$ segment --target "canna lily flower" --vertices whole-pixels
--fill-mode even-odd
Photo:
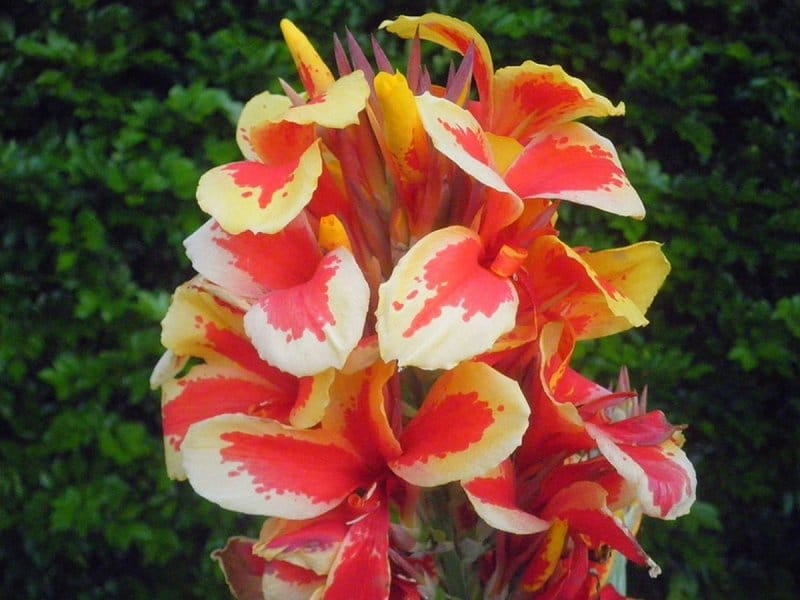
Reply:
[[[625,111],[558,67],[527,62],[495,70],[487,43],[469,24],[434,13],[388,21],[380,26],[412,42],[405,74],[394,68],[375,41],[373,65],[350,34],[334,41],[336,74],[297,27],[285,19],[280,25],[303,88],[298,91],[282,80],[283,95],[263,92],[245,104],[234,134],[243,159],[211,169],[199,181],[196,198],[210,219],[184,242],[197,277],[177,289],[162,325],[166,352],[154,371],[151,384],[161,388],[166,458],[170,477],[187,480],[197,493],[229,510],[268,517],[258,539],[234,538],[215,555],[236,598],[417,599],[445,580],[432,567],[440,552],[481,556],[480,580],[488,598],[615,598],[607,577],[617,556],[659,570],[634,538],[642,514],[670,520],[686,513],[694,500],[697,479],[683,450],[683,432],[633,392],[625,376],[612,392],[584,378],[570,364],[576,343],[647,325],[646,313],[671,266],[653,241],[597,252],[568,246],[555,227],[561,201],[641,219],[645,208],[625,174],[613,144],[577,120],[622,115]],[[434,42],[463,56],[443,86],[435,84],[421,62],[421,40]],[[438,496],[427,490],[446,485],[459,499],[432,510]],[[457,504],[453,525],[436,522]]]

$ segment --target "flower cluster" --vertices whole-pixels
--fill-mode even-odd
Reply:
[[[593,383],[569,366],[575,343],[647,324],[645,313],[670,268],[657,243],[648,242],[597,252],[564,244],[555,228],[558,205],[565,201],[639,219],[645,211],[610,142],[577,120],[623,114],[624,110],[557,67],[530,62],[494,70],[486,42],[469,24],[435,13],[383,22],[384,29],[411,41],[406,73],[395,70],[376,43],[371,64],[352,36],[335,41],[336,76],[292,22],[280,23],[304,90],[259,94],[244,106],[235,135],[244,160],[213,168],[199,180],[197,200],[210,219],[184,242],[197,276],[177,289],[162,327],[166,353],[153,372],[153,384],[162,388],[166,462],[170,477],[188,480],[198,494],[230,510],[268,517],[257,539],[234,537],[216,555],[237,598],[431,599],[439,588],[456,597],[514,598],[620,598],[608,579],[613,566],[630,562],[659,570],[634,539],[642,514],[670,520],[687,512],[695,497],[695,474],[682,449],[682,432],[629,388],[624,371],[613,391]],[[435,84],[419,60],[422,39],[462,55],[443,86]]]

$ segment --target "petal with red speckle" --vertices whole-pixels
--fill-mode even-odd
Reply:
[[[584,125],[577,123],[565,123],[554,127],[534,137],[504,175],[508,186],[522,198],[544,198],[559,199],[590,206],[619,215],[643,218],[646,213],[641,200],[625,175],[615,149],[610,141],[600,136]]]
[[[410,365],[428,369],[451,368],[460,361],[470,358],[489,349],[499,336],[511,330],[514,326],[518,301],[514,286],[508,279],[500,277],[480,264],[483,248],[479,236],[465,227],[452,226],[432,232],[417,242],[397,264],[390,278],[379,289],[377,330],[381,355],[385,361],[397,359],[401,366]]]
[[[416,97],[417,107],[425,130],[430,137],[435,148],[451,160],[469,175],[484,184],[499,191],[508,193],[512,190],[498,173],[493,156],[492,146],[483,130],[473,115],[468,111],[449,101],[426,92]]]
[[[303,85],[311,99],[325,92],[334,81],[333,75],[305,35],[288,19],[281,19],[280,28],[293,59]]]
[[[319,140],[315,140],[298,156],[276,165],[270,165],[249,161],[241,161],[213,168],[202,176],[198,184],[197,197],[200,207],[217,221],[228,233],[237,234],[247,230],[258,233],[276,233],[285,227],[310,201],[322,170]]]

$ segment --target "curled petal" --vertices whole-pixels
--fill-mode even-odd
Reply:
[[[641,307],[606,280],[602,279],[581,256],[555,236],[539,236],[531,247],[528,264],[535,283],[532,291],[540,311],[550,314],[552,318],[563,318],[571,324],[577,339],[590,339],[620,332],[635,326],[642,326],[648,323]],[[650,281],[659,285],[663,278],[656,272]],[[622,261],[625,257],[621,252],[617,257]]]
[[[472,505],[480,517],[492,527],[499,530],[517,534],[530,534],[544,531],[550,528],[550,523],[522,510],[517,506],[513,466],[509,460],[505,460],[501,464],[478,477],[466,481],[462,481],[462,485]]]
[[[471,113],[455,104],[427,92],[415,98],[423,125],[436,149],[451,160],[469,175],[484,184],[496,190],[508,193],[512,191],[497,171],[492,152],[492,146],[482,128]]]
[[[554,127],[534,137],[504,175],[506,182],[511,189],[522,198],[543,198],[560,199],[597,208],[619,215],[643,218],[646,213],[641,200],[625,175],[615,149],[610,141],[600,136],[584,125],[577,123],[565,123]]]
[[[369,287],[352,254],[344,248],[338,248],[325,256],[309,281],[294,287],[270,292],[261,298],[248,312],[244,319],[245,330],[262,358],[279,368],[296,376],[312,375],[332,367],[339,369],[343,366],[349,354],[357,345],[362,335],[369,301]]]
[[[289,421],[295,428],[307,428],[315,426],[321,421],[330,400],[330,388],[337,373],[333,368],[314,375],[300,378],[297,398],[289,416]]]
[[[590,539],[593,545],[607,544],[637,564],[650,566],[651,577],[660,573],[660,569],[644,551],[622,521],[616,518],[606,504],[607,492],[598,484],[586,481],[578,481],[563,489],[552,497],[542,512],[542,516],[551,519],[560,519],[567,522],[571,531],[585,535]]]
[[[430,13],[418,17],[402,16],[393,21],[388,20],[381,23],[380,27],[405,39],[411,39],[418,35],[422,39],[428,40],[464,55],[472,44],[475,49],[473,72],[480,99],[488,103],[491,99],[491,91],[493,68],[492,60],[488,45],[482,36],[469,24],[458,19],[440,14]]]
[[[243,324],[244,308],[233,304],[224,294],[223,290],[199,278],[195,278],[176,289],[172,302],[162,322],[161,343],[177,356],[188,356],[201,358],[210,363],[236,365],[248,371],[269,378],[273,377],[275,369],[266,364],[258,355],[244,333]]]
[[[212,218],[185,240],[187,254],[195,270],[206,278],[238,295],[248,298],[257,298],[266,291],[294,286],[310,279],[321,257],[314,235],[305,218],[297,217],[279,232],[274,234],[253,233],[248,230],[236,235],[231,235],[221,228]]]
[[[314,97],[309,103],[290,108],[283,117],[286,121],[302,125],[315,124],[326,128],[341,129],[359,122],[359,113],[365,108],[370,89],[362,71],[356,71],[337,80],[323,93]]]
[[[336,506],[354,490],[369,483],[370,478],[361,461],[341,438],[321,430],[295,430],[273,421],[238,415],[223,415],[197,423],[190,428],[183,442],[183,463],[190,483],[198,494],[227,509],[245,513],[295,519],[311,518],[324,513]]]
[[[661,248],[661,243],[646,241],[625,247],[593,252],[584,255],[584,260],[595,272],[606,288],[614,289],[632,301],[644,315],[672,268]]]
[[[310,145],[295,159],[279,165],[270,166],[256,162],[246,161],[232,163],[211,169],[202,176],[198,184],[197,197],[200,207],[217,220],[228,233],[237,234],[246,230],[263,233],[276,233],[285,227],[310,201],[322,170],[318,139]]]
[[[399,440],[404,454],[389,463],[390,468],[403,479],[417,486],[434,486],[460,479],[464,480],[479,476],[504,461],[519,444],[527,427],[530,410],[517,382],[501,374],[485,364],[465,362],[445,373],[434,383],[418,412],[403,432]]]
[[[237,143],[242,154],[249,161],[263,160],[254,147],[250,131],[255,127],[265,123],[278,122],[291,106],[291,101],[285,96],[273,94],[269,92],[263,92],[250,99],[244,106],[237,122],[236,137]]]
[[[225,580],[233,597],[237,600],[263,600],[262,589],[262,580],[267,564],[264,560],[257,556],[253,555],[254,540],[238,536],[229,539],[224,548],[214,551],[210,557],[218,563],[223,572]]]
[[[601,117],[622,115],[625,111],[624,104],[613,105],[608,99],[592,92],[584,82],[566,74],[561,66],[548,66],[526,61],[521,65],[498,69],[494,75],[493,102],[494,111],[490,130],[497,134],[510,136],[525,143],[538,133],[552,126],[586,117]]]
[[[617,443],[600,427],[587,422],[586,430],[595,440],[600,451],[625,479],[635,488],[644,513],[648,515],[664,519],[674,519],[688,513],[696,497],[696,474],[693,466],[683,451],[674,442],[667,440],[656,446],[636,446]]]
[[[310,97],[313,98],[325,92],[334,80],[333,74],[321,58],[305,35],[288,19],[282,19],[280,23],[281,30],[303,84]]]
[[[389,280],[380,286],[376,325],[381,354],[385,361],[397,359],[400,365],[412,365],[427,369],[450,368],[459,362],[488,350],[499,336],[513,329],[518,301],[513,284],[507,279],[498,276],[479,263],[483,249],[479,236],[465,227],[452,226],[431,233],[419,240],[397,264]]]

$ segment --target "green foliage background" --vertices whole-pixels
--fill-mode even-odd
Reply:
[[[582,347],[580,365],[606,382],[624,362],[638,387],[648,383],[652,405],[664,409],[674,422],[689,422],[687,449],[699,472],[699,502],[691,515],[674,523],[645,522],[644,543],[666,574],[653,583],[631,572],[631,589],[642,598],[794,598],[797,590],[800,486],[798,395],[800,176],[800,5],[793,1],[675,0],[653,3],[642,0],[503,2],[499,0],[377,3],[365,0],[223,2],[121,2],[17,0],[0,11],[0,291],[0,590],[14,598],[226,598],[226,591],[206,554],[232,533],[255,532],[257,521],[232,515],[196,497],[187,485],[167,481],[162,464],[158,396],[147,388],[148,373],[160,354],[159,325],[174,287],[191,275],[180,241],[205,219],[193,200],[196,181],[207,168],[237,158],[232,129],[242,103],[257,92],[296,78],[276,24],[288,15],[330,56],[331,31],[373,32],[383,18],[435,9],[470,20],[488,40],[498,67],[523,61],[557,63],[615,101],[626,101],[628,116],[593,125],[615,142],[649,212],[644,223],[618,219],[586,209],[564,210],[561,235],[571,243],[606,247],[642,239],[663,240],[674,271],[651,311],[651,327]],[[386,48],[396,59],[405,46],[389,39]]]

